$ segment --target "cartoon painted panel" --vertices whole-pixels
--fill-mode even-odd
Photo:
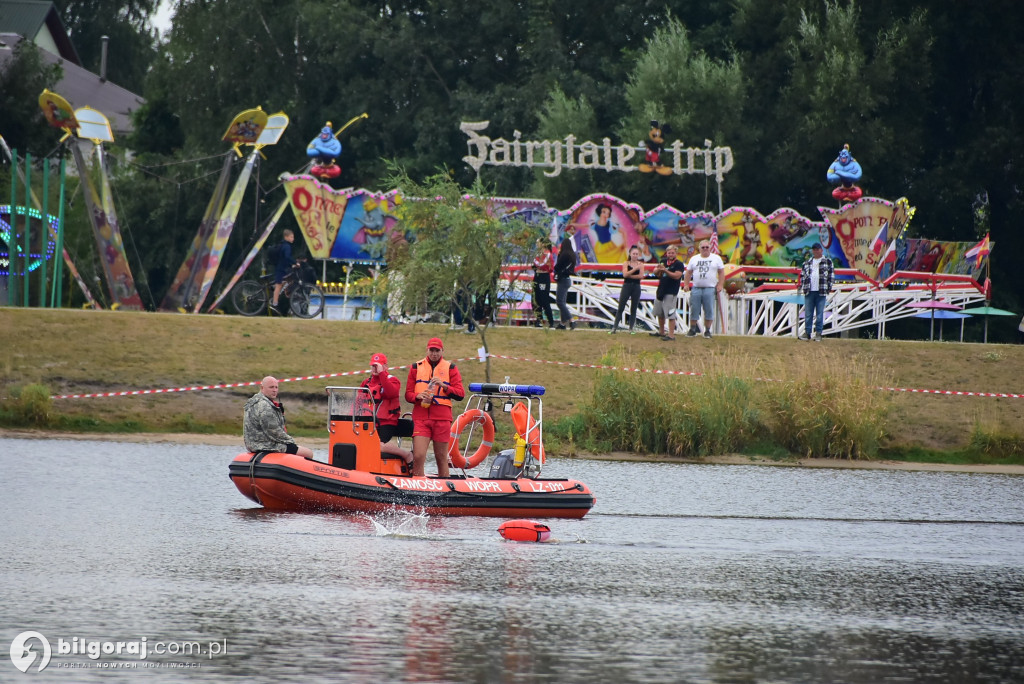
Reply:
[[[975,257],[966,257],[966,253],[975,245],[971,242],[948,242],[920,239],[907,239],[905,243],[905,253],[899,256],[897,264],[898,270],[932,273],[970,275],[977,279],[984,273],[985,257],[979,266]]]
[[[863,198],[838,210],[819,206],[819,210],[833,228],[850,267],[858,269],[871,278],[876,278],[880,263],[890,239],[896,237],[895,232],[889,230],[890,221],[898,210],[895,203],[876,198]],[[881,245],[875,244],[875,238],[881,234]]]
[[[399,219],[402,202],[402,197],[396,193],[381,195],[364,190],[358,190],[350,194],[336,237],[331,248],[331,259],[384,261],[389,244],[397,240],[405,240],[405,235],[393,229]]]
[[[742,265],[764,265],[769,231],[765,218],[751,208],[732,207],[718,218],[717,225],[720,252],[724,262]]]
[[[318,259],[332,258],[332,247],[345,211],[348,200],[348,193],[337,191],[309,175],[287,176],[284,183],[293,213],[312,257]]]
[[[495,213],[499,215],[502,222],[508,222],[517,220],[533,226],[537,226],[540,231],[547,233],[552,225],[555,212],[547,208],[545,204],[541,203],[533,206],[517,207],[513,204],[500,204]],[[525,245],[505,245],[506,263],[513,264],[531,264],[535,249],[534,244]]]
[[[698,244],[701,240],[710,238],[715,231],[714,215],[705,212],[695,213],[684,213],[666,204],[662,204],[644,216],[641,226],[641,252],[645,261],[657,261],[664,256],[665,249],[670,245],[676,245],[679,252],[679,258],[685,261],[696,253]]]
[[[574,240],[581,263],[602,263],[611,264],[624,262],[630,245],[642,242],[639,228],[642,209],[638,206],[625,203],[611,195],[589,195],[558,216],[559,236],[563,234],[567,226],[574,225],[577,231]]]
[[[519,213],[523,216],[547,216],[549,225],[555,211],[547,206],[546,201],[539,199],[509,198],[490,198],[489,202],[492,215],[500,219],[514,213]]]

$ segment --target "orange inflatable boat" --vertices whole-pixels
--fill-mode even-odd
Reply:
[[[589,488],[578,480],[541,478],[542,430],[542,386],[471,384],[466,411],[470,418],[455,421],[449,448],[450,461],[467,468],[487,460],[495,434],[491,414],[515,416],[516,427],[528,432],[513,439],[516,447],[499,452],[492,460],[488,476],[472,476],[463,469],[453,468],[450,478],[408,475],[402,457],[381,453],[371,396],[365,389],[354,387],[328,387],[329,463],[305,459],[297,455],[266,452],[240,454],[230,463],[229,476],[243,495],[268,509],[286,511],[343,511],[372,513],[397,509],[434,515],[551,518],[582,518],[596,502]],[[479,424],[484,437],[475,453],[464,459],[460,454],[460,440],[466,444],[466,453]],[[411,421],[401,421],[399,435],[411,436]],[[534,408],[539,416],[532,420]]]

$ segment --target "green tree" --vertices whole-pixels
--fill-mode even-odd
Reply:
[[[557,85],[548,96],[541,113],[537,133],[539,140],[562,140],[572,133],[579,141],[590,140],[598,141],[603,137],[597,122],[595,110],[584,94],[572,100]],[[580,170],[574,173],[564,173],[550,178],[544,175],[542,170],[534,170],[535,183],[529,192],[529,196],[539,196],[545,198],[551,207],[568,206],[583,196],[600,188],[608,174],[604,171]]]
[[[746,87],[739,58],[731,52],[726,60],[714,59],[692,45],[686,29],[679,20],[670,17],[650,38],[636,60],[626,86],[626,98],[630,106],[628,117],[620,125],[620,136],[623,141],[638,141],[646,139],[651,119],[671,124],[671,133],[665,141],[680,140],[688,147],[703,147],[705,138],[720,146],[743,146],[746,140],[743,114],[746,103]],[[675,176],[670,179],[654,178],[637,175],[625,182],[631,196],[646,206],[657,206],[668,192],[685,200],[685,204],[700,206],[703,195],[703,208],[717,210],[717,203],[708,204],[707,182],[701,183],[692,176]]]
[[[503,222],[495,215],[487,198],[492,195],[479,181],[467,190],[460,185],[446,172],[435,173],[418,183],[399,167],[393,165],[389,186],[402,188],[408,197],[421,198],[403,204],[399,227],[409,237],[409,241],[392,245],[387,255],[388,267],[379,298],[380,305],[390,307],[390,315],[395,316],[400,312],[448,312],[459,292],[470,292],[479,297],[489,295],[494,306],[501,288],[499,277],[501,267],[512,255],[526,253],[541,235],[543,229],[521,222]],[[488,351],[487,326],[476,327],[484,350]],[[490,381],[490,357],[486,361],[486,380]]]
[[[152,153],[167,155],[184,145],[184,134],[181,128],[180,118],[172,111],[169,103],[163,99],[155,99],[147,102],[133,112],[133,130],[128,145],[136,152],[141,154]]]
[[[107,79],[133,92],[142,92],[145,77],[153,56],[153,48],[156,37],[148,26],[149,18],[156,10],[159,0],[54,0],[58,11],[85,68],[98,74],[101,66],[102,36],[108,36]]]
[[[920,119],[919,109],[932,79],[926,62],[932,43],[922,12],[894,21],[871,35],[856,4],[828,0],[819,12],[802,11],[794,32],[785,43],[789,75],[773,99],[771,137],[765,141],[766,160],[771,168],[785,168],[787,173],[764,178],[762,190],[777,198],[777,202],[791,204],[807,212],[828,198],[824,177],[825,169],[846,142],[866,170],[862,186],[868,194],[894,198],[906,193],[906,188],[913,180],[924,150],[914,122]]]
[[[45,88],[52,88],[61,77],[62,69],[57,65],[48,65],[43,59],[39,49],[30,41],[22,40],[15,47],[11,57],[0,71],[0,132],[10,147],[18,150],[21,155],[28,152],[36,156],[47,153],[54,145],[54,138],[38,104],[38,97]]]

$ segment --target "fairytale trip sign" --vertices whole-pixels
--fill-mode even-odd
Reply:
[[[488,127],[489,121],[461,122],[460,128],[468,137],[469,154],[462,159],[478,173],[484,165],[551,169],[543,172],[546,177],[556,177],[565,169],[591,169],[627,172],[637,171],[639,167],[630,163],[639,154],[639,161],[644,161],[643,148],[624,144],[614,146],[606,136],[600,144],[590,141],[578,142],[572,133],[561,140],[523,141],[519,130],[514,131],[512,142],[501,138],[495,139],[479,134]],[[719,183],[735,164],[731,147],[712,147],[711,140],[705,140],[705,147],[686,147],[678,140],[664,147],[662,154],[665,163],[676,174],[714,176]]]

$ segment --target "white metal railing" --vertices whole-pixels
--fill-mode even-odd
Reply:
[[[884,285],[871,281],[837,282],[827,304],[824,332],[833,335],[861,328],[874,327],[879,338],[885,337],[885,325],[891,321],[912,317],[928,310],[909,306],[914,303],[937,298],[963,308],[986,300],[982,288],[970,279],[932,275],[924,284],[910,285],[903,289],[887,289]],[[800,293],[794,286],[783,290],[746,291],[733,295],[721,294],[713,332],[736,335],[797,336],[800,329],[804,305],[794,299]],[[602,280],[573,276],[568,308],[578,320],[609,327],[614,323],[622,278]],[[658,323],[652,311],[657,282],[645,279],[641,287],[641,299],[637,312],[637,329],[657,330]],[[529,308],[517,308],[532,298],[532,283],[524,278],[508,283],[519,299],[512,302],[503,319],[509,323],[517,317],[507,315],[510,310],[520,311],[518,320],[533,320]],[[690,294],[681,290],[677,303],[676,330],[686,330],[690,323]],[[779,296],[794,297],[793,301],[778,301]],[[551,296],[554,301],[555,289],[552,285]],[[621,320],[620,327],[627,325]]]

